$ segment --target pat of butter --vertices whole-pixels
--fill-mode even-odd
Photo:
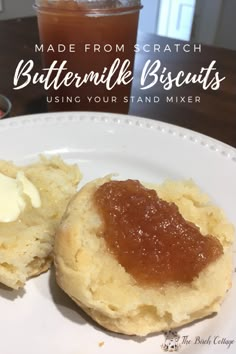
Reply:
[[[16,178],[12,178],[0,173],[0,222],[11,222],[17,220],[21,212],[25,209],[26,203],[24,199],[24,194],[28,196],[30,200],[33,207],[38,209],[41,205],[41,201],[39,193],[36,187],[28,180],[23,171],[18,171]]]

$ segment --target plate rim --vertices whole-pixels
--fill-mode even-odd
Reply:
[[[220,154],[235,163],[236,163],[236,148],[219,140],[207,135],[184,127],[154,119],[138,116],[115,113],[88,111],[67,111],[63,112],[50,112],[22,115],[0,120],[0,133],[9,129],[38,124],[45,124],[53,122],[74,121],[83,121],[87,119],[92,122],[101,123],[105,124],[110,123],[116,124],[120,126],[122,125],[135,126],[140,128],[144,128],[152,130],[156,130],[162,133],[166,133],[173,136],[177,136],[182,139],[199,145],[204,148]]]

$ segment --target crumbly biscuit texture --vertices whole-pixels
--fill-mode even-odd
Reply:
[[[112,331],[126,334],[143,336],[151,333],[174,328],[201,318],[218,311],[225,295],[231,284],[232,262],[232,252],[231,248],[234,230],[220,209],[208,203],[208,197],[200,191],[193,181],[174,182],[168,181],[158,186],[150,186],[156,189],[160,197],[168,201],[176,202],[183,217],[199,226],[203,235],[211,234],[219,239],[224,249],[224,254],[216,261],[205,268],[191,283],[183,284],[169,283],[160,287],[142,286],[135,281],[108,251],[104,239],[98,234],[102,224],[93,201],[93,196],[97,188],[110,178],[96,180],[83,187],[73,199],[69,205],[56,235],[55,246],[55,261],[57,282],[65,292],[99,324]]]
[[[14,178],[19,170],[23,171],[28,179],[33,183],[40,193],[41,203],[41,208],[33,208],[26,195],[26,207],[19,217],[16,221],[5,223],[0,221],[0,282],[14,289],[18,289],[24,285],[27,278],[41,273],[45,271],[50,267],[52,260],[52,252],[56,227],[57,227],[68,203],[70,198],[76,193],[78,183],[81,179],[81,175],[77,166],[67,164],[58,156],[47,158],[42,156],[39,161],[29,165],[19,167],[8,161],[0,161],[0,172],[10,177]]]

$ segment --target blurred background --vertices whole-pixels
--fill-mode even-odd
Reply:
[[[236,50],[236,0],[141,0],[144,6],[140,16],[139,30],[143,32],[153,33],[167,37],[195,42]],[[34,0],[0,0],[0,20],[11,19],[36,15],[32,7]]]

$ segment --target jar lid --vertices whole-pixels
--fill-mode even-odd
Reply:
[[[35,0],[35,5],[38,6],[44,7],[53,6],[59,6],[62,8],[66,8],[66,7],[70,8],[75,6],[76,5],[80,5],[87,8],[94,9],[112,9],[116,8],[135,7],[141,7],[141,0]]]

